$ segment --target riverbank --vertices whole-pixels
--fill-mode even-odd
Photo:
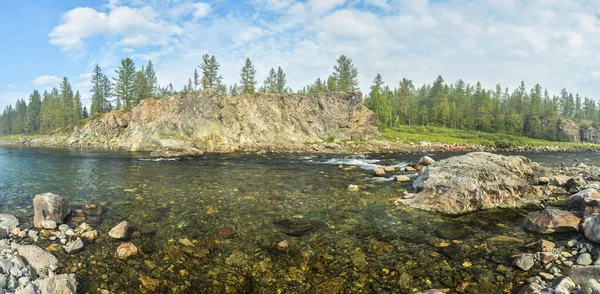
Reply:
[[[381,131],[381,136],[375,139],[363,141],[349,141],[331,140],[327,142],[305,142],[300,145],[293,146],[279,145],[261,145],[212,150],[210,153],[289,153],[301,154],[305,153],[349,155],[354,154],[416,153],[459,152],[468,152],[481,151],[492,152],[496,151],[507,152],[559,152],[596,151],[600,150],[600,145],[585,143],[557,142],[500,134],[494,134],[471,131],[466,131],[435,127],[414,127],[405,126],[395,129],[385,129]],[[131,151],[127,147],[108,144],[94,144],[69,141],[70,135],[61,133],[50,135],[15,135],[0,137],[0,145],[46,147],[101,148],[111,150],[124,150]],[[161,146],[154,149],[139,150],[149,152],[162,150]],[[187,154],[174,151],[174,155],[194,155],[194,153]]]

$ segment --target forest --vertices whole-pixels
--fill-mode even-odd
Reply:
[[[439,75],[432,83],[416,87],[410,79],[402,79],[395,88],[387,85],[378,73],[364,100],[364,105],[376,113],[383,128],[392,128],[404,125],[439,126],[457,129],[524,136],[555,141],[565,140],[556,129],[560,117],[576,120],[584,128],[600,120],[600,104],[589,98],[571,94],[565,88],[557,95],[551,95],[538,84],[528,90],[523,82],[512,91],[498,84],[494,89],[484,89],[478,81],[474,86],[461,80],[449,84]],[[40,93],[37,89],[30,95],[28,101],[21,99],[6,108],[0,116],[0,135],[45,133],[67,129],[90,117],[96,117],[113,110],[129,111],[144,99],[162,99],[178,92],[188,92],[203,89],[214,89],[222,95],[231,97],[242,94],[269,93],[306,95],[314,93],[359,91],[358,70],[350,58],[342,55],[337,59],[331,74],[325,78],[318,78],[312,83],[296,91],[287,86],[286,75],[282,68],[271,68],[265,81],[259,86],[255,78],[256,70],[250,59],[246,59],[239,73],[239,84],[225,85],[219,72],[220,66],[214,55],[205,54],[181,91],[174,90],[173,84],[158,86],[156,72],[151,61],[137,69],[132,59],[124,58],[111,80],[97,64],[92,73],[91,104],[89,109],[82,103],[79,91],[74,92],[66,76],[59,87]]]

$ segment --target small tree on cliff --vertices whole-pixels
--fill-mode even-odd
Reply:
[[[358,69],[354,65],[351,59],[343,55],[342,55],[337,59],[337,63],[334,67],[334,71],[331,76],[335,79],[335,84],[336,88],[335,90],[343,92],[355,91],[358,90]]]
[[[202,62],[199,66],[202,72],[202,77],[200,81],[201,85],[202,85],[202,89],[215,89],[220,92],[220,87],[222,87],[222,76],[219,75],[218,72],[220,68],[220,64],[217,61],[214,55],[212,56],[205,54],[202,58]]]
[[[255,77],[256,71],[254,66],[249,58],[247,58],[245,62],[245,64],[241,71],[240,75],[241,77],[241,90],[242,94],[254,94],[256,91],[256,84]]]
[[[134,95],[135,91],[134,90],[135,79],[136,75],[135,64],[130,58],[126,58],[121,61],[121,64],[115,72],[117,73],[118,77],[114,79],[114,83],[115,95],[117,99],[117,104],[119,109],[121,102],[125,104],[124,109],[129,110],[131,109],[133,105]]]
[[[279,93],[280,94],[284,94],[286,91],[286,75],[280,66],[278,69],[277,73],[275,77],[275,92]]]

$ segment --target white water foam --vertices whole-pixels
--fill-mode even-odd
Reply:
[[[368,159],[361,156],[354,156],[352,157],[347,157],[315,159],[314,157],[304,157],[300,159],[304,160],[310,163],[321,164],[334,165],[353,166],[357,166],[361,169],[371,171],[377,167],[383,166],[380,159]],[[394,165],[388,165],[398,168],[402,170],[408,164],[402,162]]]
[[[181,159],[177,158],[140,158],[139,161],[150,161],[154,162],[169,161],[178,161]]]

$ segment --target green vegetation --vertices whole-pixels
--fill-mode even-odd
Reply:
[[[593,121],[595,125],[600,119],[600,109],[593,100],[568,93],[564,88],[558,96],[551,96],[538,83],[528,92],[523,81],[512,93],[508,88],[504,89],[498,84],[494,90],[484,90],[479,82],[473,86],[460,80],[453,84],[446,84],[440,75],[431,85],[426,85],[416,88],[411,80],[402,79],[397,88],[387,87],[379,73],[375,78],[369,94],[365,100],[365,105],[376,113],[383,127],[395,127],[406,125],[438,126],[464,130],[473,130],[490,133],[504,134],[556,141],[566,141],[559,128],[565,117],[579,122],[584,120]]]
[[[380,139],[401,144],[417,144],[424,142],[452,144],[456,144],[468,146],[482,146],[498,148],[508,148],[524,146],[538,147],[545,146],[552,146],[576,148],[587,149],[596,149],[600,150],[600,145],[565,142],[558,142],[512,135],[489,133],[471,130],[462,130],[433,126],[399,126],[394,128],[386,128],[382,130]]]

